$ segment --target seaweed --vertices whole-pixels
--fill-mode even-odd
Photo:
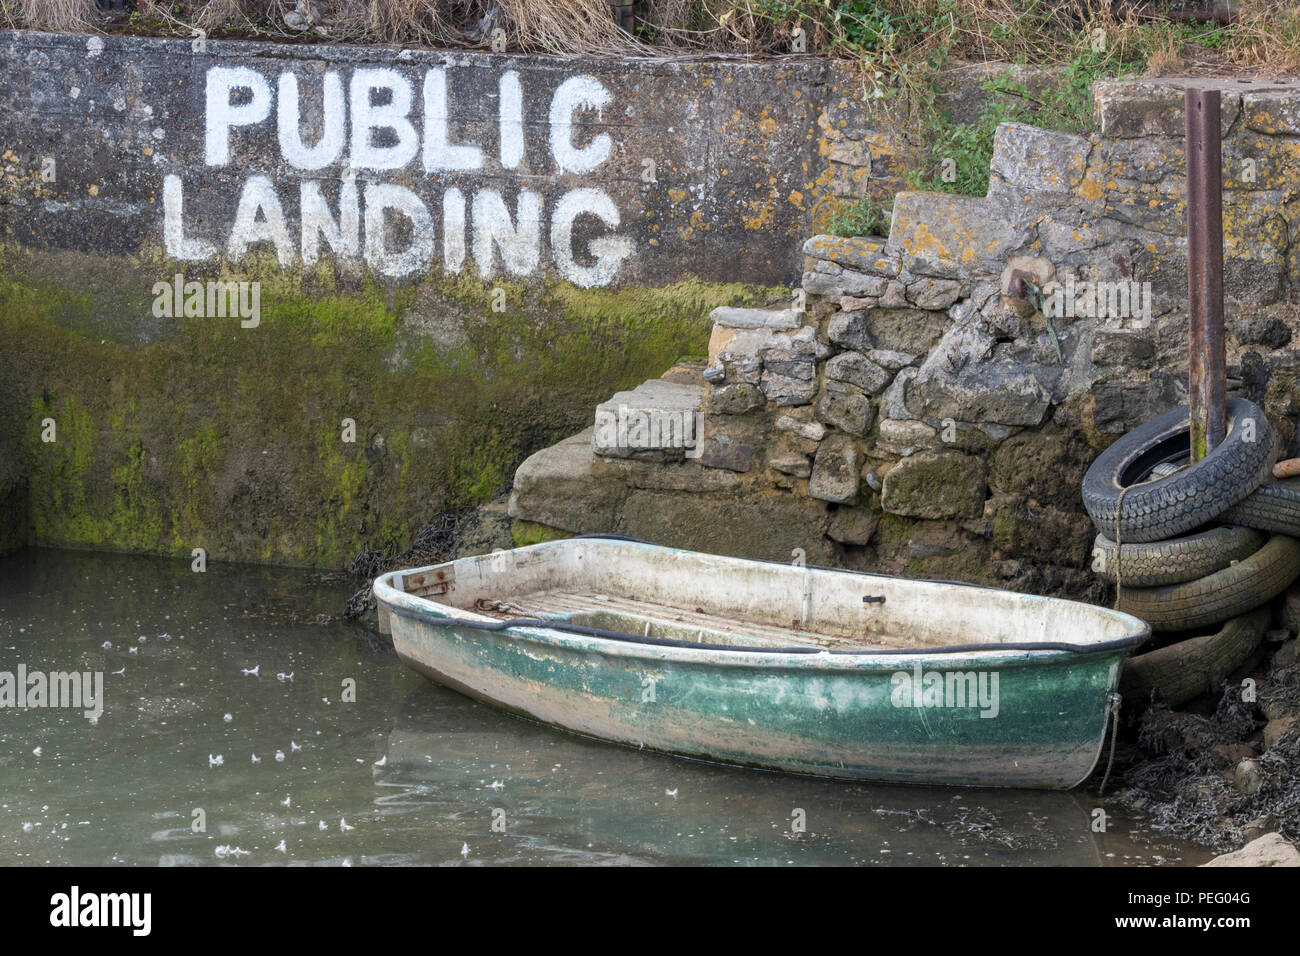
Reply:
[[[346,604],[343,615],[346,620],[353,621],[377,606],[370,586],[373,579],[394,569],[440,563],[454,557],[467,534],[475,528],[479,520],[477,510],[469,510],[441,512],[431,521],[419,529],[411,546],[401,553],[395,553],[391,546],[387,549],[362,548],[348,563],[348,572],[353,578],[362,580],[366,583],[354,593]]]
[[[1224,683],[1220,698],[1209,716],[1172,710],[1158,703],[1147,709],[1140,719],[1133,759],[1121,778],[1126,787],[1117,798],[1126,808],[1144,815],[1155,830],[1187,838],[1218,851],[1236,849],[1262,830],[1275,829],[1290,841],[1300,840],[1300,724],[1262,753],[1257,734],[1268,716],[1295,713],[1300,699],[1300,666],[1272,669],[1260,686],[1257,701],[1244,699],[1240,684]],[[1234,783],[1235,769],[1242,758],[1258,763],[1260,785],[1255,793],[1246,792]]]

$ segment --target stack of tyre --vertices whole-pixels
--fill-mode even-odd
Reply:
[[[1300,573],[1300,482],[1273,481],[1274,438],[1266,416],[1256,404],[1234,397],[1226,402],[1227,437],[1200,461],[1190,462],[1188,406],[1179,407],[1129,432],[1100,455],[1086,473],[1082,487],[1085,506],[1099,532],[1094,544],[1093,569],[1104,579],[1118,584],[1118,608],[1148,622],[1155,631],[1183,631],[1219,623],[1256,609],[1287,589]]]

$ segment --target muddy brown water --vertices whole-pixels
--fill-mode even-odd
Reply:
[[[1106,833],[1092,832],[1096,798],[1083,790],[1065,793],[863,786],[718,766],[621,748],[554,731],[495,712],[408,671],[374,632],[336,617],[355,585],[307,571],[215,564],[196,574],[187,561],[35,549],[0,560],[0,671],[103,673],[103,713],[93,723],[81,709],[0,707],[0,864],[163,865],[585,864],[912,865],[1191,865],[1209,859],[1208,851],[1154,834],[1110,804]]]

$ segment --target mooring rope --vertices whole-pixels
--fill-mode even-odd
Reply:
[[[1109,709],[1111,716],[1111,737],[1108,761],[1099,792],[1099,797],[1103,796],[1113,764],[1122,696],[1114,691],[1107,696],[1111,705]]]

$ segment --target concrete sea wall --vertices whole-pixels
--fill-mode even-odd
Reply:
[[[132,253],[154,247],[176,262],[239,267],[249,255],[265,251],[283,271],[329,259],[391,279],[437,272],[523,279],[558,278],[585,287],[701,280],[786,284],[798,276],[797,244],[850,170],[862,176],[867,160],[833,150],[849,130],[865,126],[853,71],[834,61],[809,59],[770,62],[575,59],[411,50],[0,32],[0,113],[8,164],[0,226],[20,242],[102,253]]]

